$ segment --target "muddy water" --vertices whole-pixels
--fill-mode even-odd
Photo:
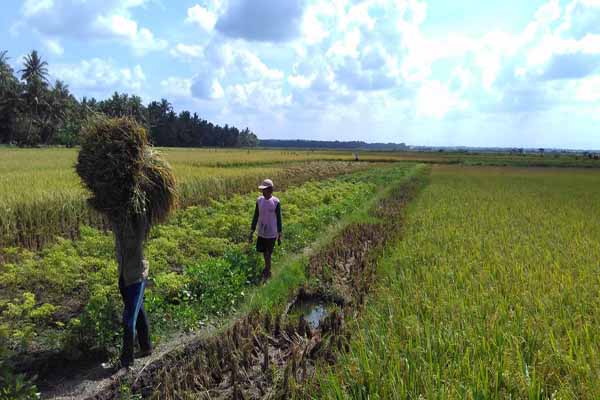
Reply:
[[[329,314],[326,303],[321,300],[315,299],[308,299],[306,300],[299,300],[290,311],[290,316],[294,317],[298,317],[302,315],[309,325],[311,329],[317,329],[321,323]]]

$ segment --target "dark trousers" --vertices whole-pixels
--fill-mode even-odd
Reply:
[[[146,282],[145,280],[125,287],[121,278],[119,281],[119,288],[124,302],[123,319],[123,344],[121,357],[121,361],[123,365],[127,366],[133,363],[134,357],[134,350],[136,334],[142,351],[151,351],[151,346],[148,320],[144,308],[144,293]]]

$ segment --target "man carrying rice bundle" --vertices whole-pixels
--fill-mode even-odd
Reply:
[[[149,262],[144,258],[143,244],[153,224],[164,221],[176,205],[175,180],[169,165],[158,156],[149,145],[146,131],[136,121],[126,118],[111,119],[106,117],[96,117],[82,130],[82,141],[76,169],[83,182],[93,195],[88,201],[93,208],[102,213],[108,218],[115,237],[116,257],[118,264],[118,285],[124,304],[122,321],[123,325],[123,341],[120,360],[120,367],[129,367],[133,364],[136,335],[140,346],[140,357],[146,356],[152,353],[149,324],[144,308],[144,293],[148,276]]]

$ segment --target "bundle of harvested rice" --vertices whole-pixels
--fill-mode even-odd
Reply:
[[[149,145],[146,130],[131,118],[110,118],[103,116],[94,116],[82,130],[80,151],[75,169],[85,185],[93,195],[88,201],[92,207],[115,221],[132,216],[146,216],[151,223],[163,221],[175,206],[176,200],[175,180],[170,167]]]
[[[148,147],[144,154],[144,160],[140,184],[141,191],[145,196],[145,203],[146,213],[151,223],[156,223],[164,221],[176,205],[177,194],[176,189],[176,182],[170,166],[154,149]]]

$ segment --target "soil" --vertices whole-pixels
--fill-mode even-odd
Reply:
[[[106,359],[100,356],[86,361],[80,361],[66,365],[60,365],[54,362],[55,371],[45,376],[38,384],[38,388],[42,394],[42,399],[51,399],[62,400],[88,398],[111,387],[114,383],[131,376],[136,376],[142,373],[147,366],[161,359],[167,354],[176,350],[180,347],[184,347],[191,342],[210,334],[214,328],[209,326],[200,332],[192,334],[180,334],[157,346],[149,357],[141,358],[136,358],[133,366],[130,371],[123,369],[115,372],[114,369],[103,366]]]

